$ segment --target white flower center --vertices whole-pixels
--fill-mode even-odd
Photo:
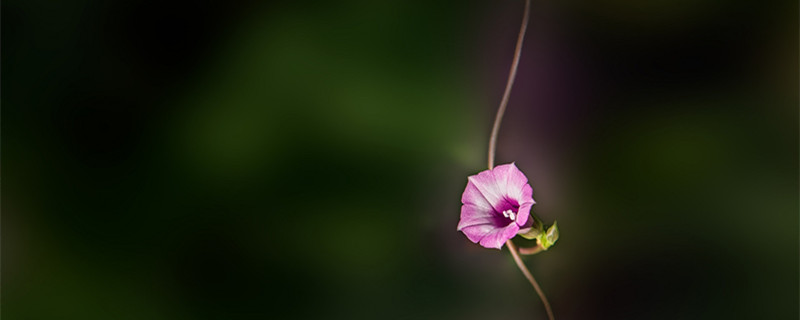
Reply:
[[[516,214],[510,209],[506,210],[501,213],[506,217],[512,220],[515,220],[516,216]]]

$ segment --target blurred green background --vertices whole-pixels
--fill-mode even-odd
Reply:
[[[480,248],[455,231],[466,177],[484,169],[489,130],[505,81],[521,16],[522,0],[262,2],[61,1],[7,0],[2,2],[2,312],[6,319],[544,319],[543,307],[506,252]],[[552,302],[557,319],[798,319],[798,4],[794,1],[533,1],[531,23],[518,77],[499,138],[498,163],[515,162],[533,182],[536,213],[549,224],[558,219],[562,237],[552,250],[525,259]]]

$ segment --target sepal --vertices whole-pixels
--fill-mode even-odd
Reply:
[[[522,229],[518,232],[519,235],[526,239],[532,240],[537,238],[544,233],[543,223],[539,218],[531,214],[530,219],[532,223],[530,227]]]

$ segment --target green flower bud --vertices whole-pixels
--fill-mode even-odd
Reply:
[[[545,250],[549,249],[557,241],[559,237],[559,233],[557,225],[557,220],[553,225],[548,228],[546,232],[541,233],[540,232],[536,238],[540,246]]]

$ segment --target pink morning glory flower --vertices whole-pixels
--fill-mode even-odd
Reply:
[[[460,220],[456,229],[465,234],[469,240],[484,247],[500,249],[506,241],[514,237],[529,220],[530,211],[535,202],[532,197],[532,188],[528,183],[528,178],[512,163],[497,166],[493,168],[468,177],[468,183],[462,197],[462,204]]]

